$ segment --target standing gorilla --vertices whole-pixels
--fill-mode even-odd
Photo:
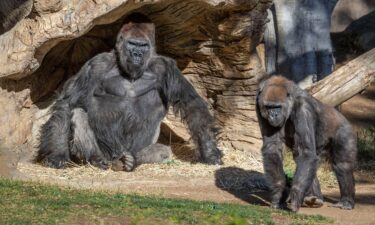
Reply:
[[[214,121],[205,102],[197,93],[193,87],[183,76],[172,59],[157,55],[155,49],[155,27],[144,15],[134,14],[128,18],[118,34],[115,49],[110,52],[99,54],[87,62],[81,69],[77,75],[67,81],[53,108],[52,116],[42,128],[41,133],[41,142],[36,160],[49,167],[62,168],[70,161],[81,163],[89,163],[106,170],[115,159],[123,162],[125,171],[131,171],[136,165],[149,162],[159,162],[168,156],[167,148],[155,143],[159,134],[161,121],[165,116],[170,105],[174,107],[175,113],[179,113],[190,129],[193,139],[196,143],[203,161],[209,164],[221,164],[221,152],[216,146],[214,130]]]
[[[333,206],[345,209],[353,209],[355,192],[353,170],[356,159],[356,137],[349,122],[337,111],[333,107],[323,104],[301,89],[294,83],[280,76],[274,76],[260,84],[257,97],[257,112],[261,128],[263,139],[262,153],[264,162],[264,170],[267,178],[270,182],[272,191],[272,207],[279,208],[284,206],[286,201],[290,201],[290,210],[298,211],[303,201],[311,201],[318,200],[322,202],[322,197],[316,173],[321,155],[327,154],[339,183],[341,200]],[[285,179],[283,171],[282,156],[283,142],[292,149],[294,158],[297,165],[296,171],[288,199],[286,199]]]

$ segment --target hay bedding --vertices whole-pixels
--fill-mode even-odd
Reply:
[[[168,181],[177,181],[174,185],[179,185],[178,181],[185,181],[192,179],[201,178],[209,180],[210,182],[215,181],[217,186],[223,189],[241,189],[249,187],[249,180],[253,179],[260,180],[259,175],[262,170],[262,163],[256,159],[248,152],[231,150],[221,147],[224,154],[223,160],[225,165],[220,166],[216,165],[212,166],[194,162],[194,156],[188,151],[173,151],[179,155],[174,155],[172,160],[165,163],[157,164],[145,164],[136,168],[134,172],[129,172],[106,170],[102,170],[90,165],[78,166],[74,166],[64,169],[55,169],[49,168],[30,162],[18,162],[17,169],[29,180],[43,182],[78,188],[109,189],[114,189],[126,188],[127,185],[132,185],[136,184],[140,185],[144,188],[158,185],[159,180]],[[187,183],[181,182],[181,186]],[[160,184],[161,187],[167,184]]]

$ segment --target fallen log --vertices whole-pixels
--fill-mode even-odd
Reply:
[[[331,75],[307,88],[307,89],[314,97],[318,99],[324,103],[331,105],[336,106],[344,102],[363,90],[368,86],[374,81],[375,71],[375,47],[373,49],[359,56],[340,68],[333,72]]]

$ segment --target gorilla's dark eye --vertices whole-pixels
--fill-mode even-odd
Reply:
[[[149,45],[148,42],[142,41],[129,40],[128,43],[129,45],[137,47],[145,47]]]
[[[137,43],[133,41],[132,41],[127,42],[131,45],[137,45]]]
[[[129,44],[132,45],[138,46],[138,43],[134,41],[129,41]]]
[[[279,105],[267,105],[264,107],[268,110],[273,109],[279,109],[283,106]]]

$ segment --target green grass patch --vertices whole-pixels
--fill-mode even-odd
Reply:
[[[328,224],[333,222],[321,216],[311,216],[295,214],[279,210],[272,210],[268,208],[250,205],[227,204],[171,199],[155,197],[147,197],[117,193],[95,192],[87,190],[76,190],[25,182],[16,181],[0,178],[0,224],[164,224],[230,224],[234,225],[253,224],[304,224]]]
[[[366,172],[372,180],[375,169],[375,127],[371,127],[369,128],[363,128],[357,132],[358,139],[357,144],[358,150],[358,154],[357,171]],[[323,159],[317,173],[320,182],[323,187],[338,187],[337,179],[336,179],[335,175],[331,169],[329,163],[324,161]],[[292,182],[296,167],[291,151],[286,148],[284,152],[284,171],[286,178],[288,184],[290,185]]]
[[[317,174],[319,181],[322,187],[338,187],[338,185],[336,177],[329,164],[325,159],[322,159],[318,169]],[[292,184],[293,177],[295,173],[296,167],[291,150],[290,150],[286,148],[284,152],[284,157],[283,161],[284,167],[284,172],[286,177],[286,181],[288,185]]]
[[[371,127],[369,128],[360,130],[358,133],[358,159],[360,162],[364,162],[375,161],[375,127]]]
[[[358,157],[357,170],[361,175],[362,173],[362,177],[367,177],[364,179],[374,180],[375,178],[375,127],[371,127],[369,128],[364,128],[360,130],[357,132],[358,138]]]

